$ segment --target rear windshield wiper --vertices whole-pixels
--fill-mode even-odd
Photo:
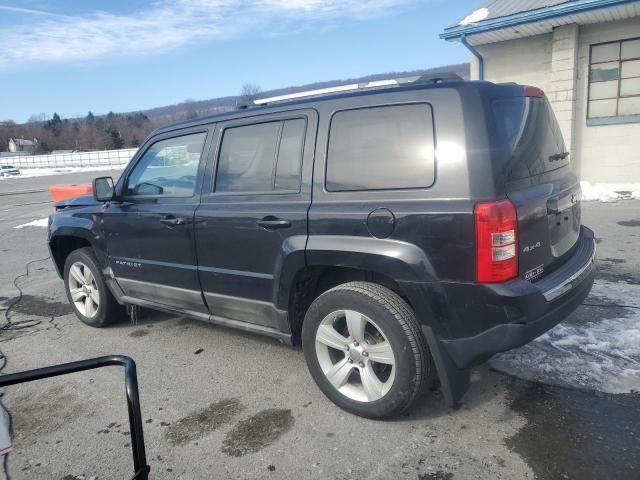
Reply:
[[[554,161],[563,160],[569,156],[569,152],[560,152],[562,153],[557,153],[550,156],[549,159],[550,161]]]

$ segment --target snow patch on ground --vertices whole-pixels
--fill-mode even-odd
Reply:
[[[582,323],[573,319],[571,324],[564,322],[523,347],[497,355],[490,361],[491,367],[510,375],[542,383],[588,390],[596,390],[608,393],[619,393],[640,392],[640,285],[600,280],[595,283],[587,303],[627,306],[618,308],[614,306],[593,308],[610,309],[618,316]]]
[[[489,16],[489,10],[485,7],[476,10],[460,21],[459,25],[463,26],[481,21],[485,19]]]
[[[20,169],[21,174],[20,176],[0,177],[0,179],[15,179],[36,177],[56,175],[69,173],[102,171],[121,170],[126,166],[124,165],[117,166],[97,166],[75,167],[42,168],[38,168]]]
[[[618,202],[617,201],[625,199],[640,199],[640,184],[635,183],[625,184],[593,184],[584,181],[581,182],[582,196],[582,201]]]
[[[17,229],[21,229],[27,227],[42,227],[47,228],[48,226],[48,217],[47,217],[40,219],[29,222],[21,225],[15,226],[12,228]]]

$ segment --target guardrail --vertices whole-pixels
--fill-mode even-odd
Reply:
[[[77,167],[100,166],[125,166],[138,150],[134,148],[133,149],[108,150],[102,151],[65,153],[57,154],[3,157],[0,162],[15,166],[22,169],[35,168],[54,168]]]
[[[129,357],[120,355],[111,355],[36,369],[4,375],[0,375],[0,387],[2,387],[89,370],[111,366],[123,366],[125,370],[125,381],[127,402],[134,468],[134,475],[131,480],[147,480],[150,468],[147,464],[145,448],[137,378],[135,361]]]

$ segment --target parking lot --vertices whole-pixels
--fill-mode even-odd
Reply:
[[[509,369],[536,382],[513,377],[484,366],[474,369],[471,388],[460,410],[448,410],[439,391],[430,392],[406,416],[390,421],[371,421],[345,413],[324,397],[308,375],[301,349],[280,344],[274,340],[161,313],[143,312],[137,325],[123,323],[100,331],[83,325],[73,316],[46,249],[46,227],[13,228],[48,216],[52,211],[46,187],[52,183],[89,182],[95,173],[3,180],[0,184],[0,305],[6,307],[18,294],[13,281],[24,291],[21,301],[12,309],[12,321],[35,319],[38,323],[31,328],[0,332],[0,348],[8,359],[5,373],[114,353],[129,355],[137,361],[147,453],[153,479],[252,479],[275,478],[316,479],[379,479],[402,478],[424,480],[473,479],[627,479],[640,478],[640,394],[611,392],[633,391],[640,355],[621,359],[627,382],[610,390],[579,376],[550,375],[548,381],[524,361]],[[4,401],[13,417],[15,451],[8,457],[11,479],[129,478],[133,475],[122,369],[110,368],[8,388]],[[640,201],[623,201],[615,204],[585,203],[582,221],[597,231],[599,254],[598,290],[564,323],[582,327],[612,319],[629,318],[640,303],[634,295],[640,287]],[[618,297],[607,297],[605,289],[631,292],[623,305]],[[560,358],[567,353],[550,351],[544,354]]]

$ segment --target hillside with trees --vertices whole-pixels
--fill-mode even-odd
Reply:
[[[83,118],[62,119],[56,112],[49,119],[45,115],[33,116],[25,124],[19,124],[10,120],[0,121],[0,151],[7,150],[9,138],[38,139],[36,153],[48,153],[55,150],[70,150],[83,151],[117,149],[136,147],[146,138],[151,131],[163,125],[177,121],[226,112],[251,103],[256,98],[281,95],[351,83],[360,83],[400,77],[447,72],[455,73],[463,78],[469,78],[469,64],[459,64],[431,69],[406,72],[393,72],[371,75],[364,77],[323,82],[262,92],[259,86],[253,83],[247,83],[238,95],[198,101],[190,99],[178,104],[156,108],[138,112],[122,113],[109,112],[105,115],[94,115],[91,111]]]

